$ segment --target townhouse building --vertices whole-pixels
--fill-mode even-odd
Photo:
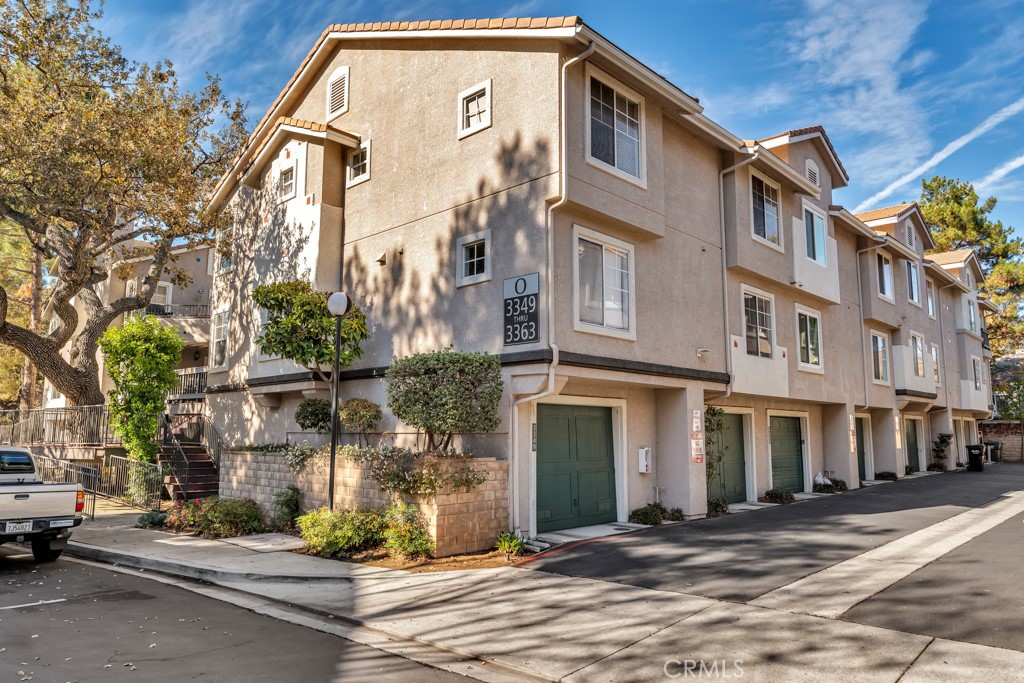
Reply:
[[[834,203],[832,193],[851,182],[823,128],[807,128],[746,142],[705,116],[700,103],[574,17],[332,25],[323,33],[261,121],[209,205],[235,216],[214,276],[206,409],[227,441],[236,444],[308,440],[294,421],[295,408],[304,397],[328,397],[328,387],[291,361],[262,355],[254,342],[265,319],[250,297],[258,284],[305,277],[320,291],[346,290],[365,313],[372,333],[361,360],[342,373],[342,393],[386,404],[383,372],[394,357],[448,347],[500,355],[505,388],[498,430],[464,437],[462,447],[510,461],[509,525],[527,534],[625,520],[630,510],[656,500],[696,518],[707,513],[703,410],[708,403],[726,409],[726,472],[713,493],[731,501],[756,500],[770,487],[809,492],[815,472],[828,470],[855,486],[878,472],[925,468],[932,434],[958,429],[957,443],[976,438],[973,420],[986,415],[989,383],[977,299],[977,259],[924,255],[934,244],[915,205],[856,216]],[[386,412],[382,430],[404,440],[414,436]]]

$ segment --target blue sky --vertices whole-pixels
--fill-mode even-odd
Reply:
[[[851,186],[838,192],[835,200],[856,211],[918,198],[921,178],[941,174],[974,182],[983,196],[995,195],[1000,202],[993,216],[1024,234],[1024,0],[812,0],[798,1],[690,0],[630,3],[626,12],[621,2],[499,1],[484,3],[431,0],[324,1],[319,0],[108,0],[102,26],[136,60],[170,59],[187,85],[201,86],[205,72],[221,74],[227,94],[249,102],[251,122],[257,122],[327,24],[368,21],[490,17],[580,15],[592,27],[700,100],[709,116],[742,138],[757,138],[816,123],[825,126],[851,176]]]

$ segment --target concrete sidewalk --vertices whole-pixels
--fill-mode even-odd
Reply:
[[[420,574],[369,567],[274,550],[261,551],[229,543],[132,528],[140,512],[106,503],[97,506],[97,518],[76,529],[67,552],[76,556],[203,581],[332,617],[385,634],[413,640],[494,665],[493,672],[477,671],[481,680],[507,680],[517,672],[527,679],[558,681],[655,681],[694,676],[700,671],[752,681],[832,680],[871,681],[1024,680],[1024,653],[934,638],[763,607],[589,579],[568,577],[516,567]]]

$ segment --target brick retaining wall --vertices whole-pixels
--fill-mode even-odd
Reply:
[[[437,557],[492,549],[497,535],[508,528],[508,462],[490,458],[477,458],[474,464],[486,477],[486,481],[471,492],[441,493],[432,498],[411,496],[408,500],[418,506],[436,543]],[[222,455],[220,467],[220,496],[228,498],[252,498],[268,512],[272,510],[274,494],[294,484],[303,492],[303,509],[309,510],[327,505],[329,464],[326,459],[312,460],[298,476],[290,473],[282,454],[230,450]],[[388,505],[393,498],[362,472],[359,466],[346,458],[339,456],[336,461],[335,482],[335,508],[376,508]]]
[[[1022,452],[1022,445],[1021,426],[1019,422],[1001,421],[986,421],[979,424],[983,442],[994,441],[1002,443],[1002,460],[1007,461],[1013,461],[1020,462],[1024,461],[1024,452]]]

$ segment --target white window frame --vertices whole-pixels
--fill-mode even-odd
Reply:
[[[972,356],[972,371],[975,391],[981,391],[983,383],[983,367],[981,359],[977,356]]]
[[[227,369],[230,355],[230,322],[231,318],[230,311],[230,307],[217,309],[211,316],[210,323],[210,344],[208,356],[210,365],[209,371],[218,371]],[[223,324],[224,332],[224,362],[220,365],[214,365],[216,357],[215,349],[216,345],[220,339],[217,335],[218,326],[216,320],[218,315],[224,315],[224,320]]]
[[[926,377],[925,351],[926,347],[924,336],[918,333],[912,332],[910,338],[911,361],[914,376],[922,379]],[[920,368],[920,374],[917,372]]]
[[[359,147],[349,153],[346,165],[346,187],[349,188],[370,180],[371,174],[371,140],[368,139],[361,142]],[[353,167],[352,162],[356,153],[365,151],[366,157],[366,168],[365,172],[357,176],[353,176]]]
[[[634,245],[579,225],[573,225],[573,318],[575,331],[589,333],[636,341],[637,300],[635,282],[636,268],[635,249]],[[579,279],[580,275],[579,258],[580,239],[582,239],[626,252],[629,266],[629,325],[627,330],[581,321],[579,307]]]
[[[756,171],[751,168],[750,174],[751,180],[749,189],[750,221],[750,230],[751,236],[754,241],[783,253],[785,252],[783,227],[784,221],[782,206],[782,193],[781,184]],[[764,237],[757,235],[755,230],[754,211],[753,180],[755,177],[760,180],[766,185],[775,189],[778,195],[778,238],[779,240],[777,244]]]
[[[821,187],[821,183],[819,167],[815,161],[809,158],[805,162],[805,175],[809,181],[818,187]]]
[[[933,376],[936,387],[941,387],[942,384],[941,379],[941,365],[939,344],[933,343],[930,346],[931,357],[933,364]]]
[[[909,302],[917,307],[921,307],[920,267],[917,262],[908,260],[906,267],[906,276],[908,289],[907,296]]]
[[[253,313],[254,326],[252,340],[252,345],[256,353],[258,362],[267,362],[281,359],[280,356],[268,354],[263,351],[255,340],[262,334],[263,328],[267,323],[269,316],[269,311],[261,306],[254,303],[253,305],[254,315]]]
[[[460,237],[456,239],[456,263],[455,284],[457,288],[489,281],[492,279],[492,241],[490,228],[481,231]],[[484,272],[468,276],[465,275],[465,247],[480,242],[484,242]]]
[[[889,335],[887,333],[871,330],[870,334],[871,340],[870,353],[872,380],[874,384],[888,386],[891,384],[891,356]],[[875,340],[877,339],[882,341],[885,354],[885,375],[882,379],[875,377]]]
[[[822,317],[819,311],[797,304],[795,308],[796,310],[796,325],[797,357],[798,369],[802,371],[818,373],[823,375],[823,353],[824,349],[823,344]],[[804,363],[802,356],[801,330],[800,319],[801,316],[817,319],[817,335],[818,363]]]
[[[893,261],[893,257],[882,252],[878,252],[875,259],[876,267],[876,289],[879,297],[888,301],[894,304],[893,271],[892,267]],[[884,259],[884,263],[888,265],[887,269],[883,268],[883,264],[879,261]],[[879,288],[879,284],[883,284],[886,291]]]
[[[741,285],[740,300],[740,311],[742,312],[744,353],[751,357],[772,360],[776,358],[778,346],[777,332],[778,328],[778,313],[774,294],[748,285]],[[749,294],[769,301],[771,308],[771,323],[770,334],[771,353],[768,357],[757,354],[751,354],[747,346],[747,337],[746,298]]]
[[[935,319],[937,315],[937,307],[938,303],[937,290],[934,281],[929,278],[926,278],[926,305],[928,314],[930,318]]]
[[[346,66],[342,66],[335,69],[328,78],[325,90],[325,122],[329,122],[334,119],[346,113],[349,108],[351,83],[350,78],[350,67]],[[331,110],[331,93],[334,83],[343,78],[345,81],[345,92],[343,105],[337,110],[333,112]]]
[[[588,164],[619,178],[647,190],[646,163],[647,159],[646,148],[647,140],[645,99],[637,92],[587,62],[585,73],[585,159]],[[592,78],[600,81],[620,94],[638,104],[639,114],[639,134],[638,171],[640,176],[635,176],[617,167],[595,157],[591,154],[592,120],[592,101],[591,88]]]
[[[275,194],[277,203],[283,203],[296,197],[298,188],[298,172],[296,155],[292,154],[287,158],[279,158],[274,166],[273,173],[273,186],[272,190]],[[290,169],[292,173],[292,186],[290,191],[282,193],[282,178],[284,173]]]
[[[459,93],[457,99],[458,108],[457,137],[460,140],[491,127],[493,112],[492,79],[487,79]],[[482,120],[470,126],[466,126],[466,105],[469,98],[483,91],[486,102],[486,106]]]
[[[236,251],[233,244],[230,244],[228,248],[229,251],[228,256],[222,253],[219,246],[221,239],[217,237],[212,252],[212,257],[215,261],[214,265],[213,274],[216,276],[231,272],[235,267],[236,261],[235,257]],[[228,241],[233,243],[237,227],[237,223],[235,219],[225,228],[226,238]]]
[[[803,216],[805,237],[805,257],[810,261],[822,266],[827,266],[828,224],[828,219],[826,214],[816,206],[805,200],[803,204],[804,215]],[[810,244],[807,240],[808,231],[806,214],[809,212],[816,216],[822,220],[822,230],[820,250],[820,260],[818,256],[816,247],[814,257],[809,256],[806,251]],[[815,246],[818,247],[816,239]],[[780,224],[781,222],[781,213],[780,215]]]
[[[978,332],[976,303],[973,300],[969,299],[967,300],[968,316],[968,328],[973,334]]]

